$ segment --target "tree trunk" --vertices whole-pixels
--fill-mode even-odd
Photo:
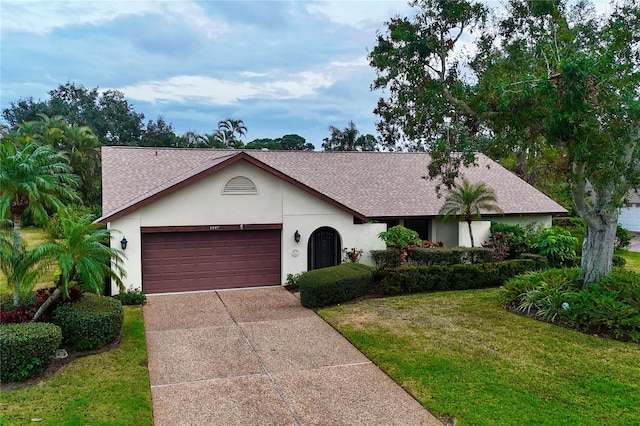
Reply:
[[[20,248],[21,224],[21,220],[19,215],[13,215],[13,247],[16,254]],[[13,299],[13,303],[15,307],[19,307],[21,299],[20,294],[20,283],[14,281],[13,286],[14,286]]]
[[[472,222],[471,220],[467,220],[468,227],[471,244],[471,247],[474,247],[474,241],[472,229]]]
[[[613,214],[605,216],[601,216],[598,227],[593,227],[594,223],[589,223],[587,229],[582,248],[581,270],[580,279],[584,281],[583,289],[592,283],[597,282],[611,273],[612,269],[612,262],[617,225],[617,215]]]
[[[36,312],[33,317],[32,322],[38,321],[51,305],[59,298],[62,292],[59,286],[54,291],[49,297],[40,307]]]

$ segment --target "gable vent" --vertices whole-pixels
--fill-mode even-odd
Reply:
[[[257,194],[257,189],[254,183],[249,178],[242,176],[236,176],[229,180],[225,185],[223,190],[223,194]]]

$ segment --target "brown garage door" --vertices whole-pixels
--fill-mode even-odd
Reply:
[[[147,233],[142,235],[143,289],[145,293],[172,292],[276,285],[280,285],[280,230],[252,230],[244,231]]]

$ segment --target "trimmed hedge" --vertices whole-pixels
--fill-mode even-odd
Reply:
[[[52,322],[62,328],[63,343],[68,344],[78,350],[94,350],[114,341],[121,332],[123,317],[122,303],[116,299],[87,292],[77,303],[62,305],[55,310],[52,317]]]
[[[420,248],[412,249],[407,259],[413,264],[428,266],[433,265],[475,264],[492,262],[494,252],[490,249],[481,247],[468,248],[460,247],[451,247],[447,248]]]
[[[407,257],[407,263],[409,264],[429,266],[434,265],[475,264],[492,262],[493,258],[493,252],[490,248],[478,247],[471,248],[463,247],[435,247],[431,248],[411,248]],[[399,265],[400,255],[399,250],[389,249],[387,250],[372,250],[370,254],[376,265],[377,269],[383,269],[391,267],[396,267]]]
[[[61,328],[51,323],[23,323],[21,324],[12,324],[0,325],[0,380],[3,382],[24,380],[30,377],[37,375],[46,370],[62,340]]]
[[[543,262],[539,262],[533,259],[518,259],[501,262],[493,263],[442,265],[425,266],[421,265],[410,265],[381,271],[381,280],[377,289],[381,293],[385,295],[393,295],[440,290],[458,290],[482,288],[500,286],[513,277],[526,272],[540,269]]]
[[[374,268],[358,263],[346,263],[337,266],[318,269],[303,273],[299,278],[300,296],[301,304],[308,308],[317,308],[350,300],[370,293],[373,285]]]

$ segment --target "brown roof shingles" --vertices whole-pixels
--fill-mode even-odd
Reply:
[[[126,208],[130,208],[153,196],[243,152],[254,159],[302,184],[323,194],[340,204],[368,218],[426,216],[436,216],[445,199],[437,197],[435,189],[438,182],[424,178],[430,158],[428,154],[422,153],[338,152],[266,151],[235,151],[196,149],[105,147],[102,152],[103,164],[103,211],[105,220]],[[565,209],[510,172],[480,153],[475,167],[464,169],[463,176],[474,182],[483,181],[496,192],[499,204],[505,213],[523,215],[547,213],[566,213]]]

